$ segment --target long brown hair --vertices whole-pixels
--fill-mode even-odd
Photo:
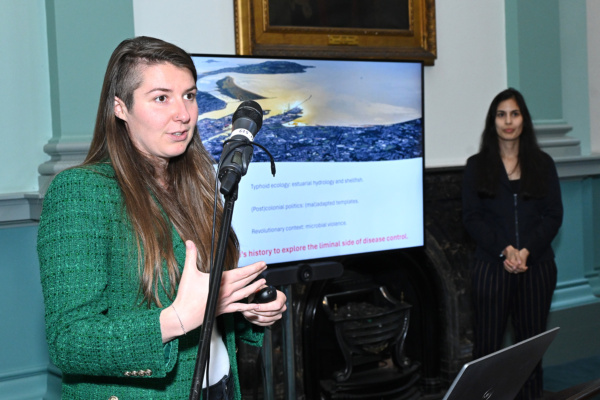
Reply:
[[[130,110],[133,104],[133,91],[141,85],[141,66],[167,63],[190,71],[195,83],[197,75],[192,59],[184,50],[172,44],[151,37],[138,37],[121,42],[114,51],[108,63],[101,93],[94,133],[89,152],[83,164],[88,165],[109,161],[115,169],[116,177],[123,195],[125,212],[133,229],[137,245],[138,263],[142,301],[149,306],[153,303],[160,307],[159,289],[163,290],[169,298],[173,299],[180,276],[180,272],[173,250],[171,223],[183,240],[192,240],[198,249],[198,269],[208,272],[210,262],[215,180],[214,161],[201,142],[196,128],[192,139],[186,151],[181,155],[170,159],[165,175],[166,188],[160,184],[153,164],[132,143],[124,121],[116,117],[114,111],[115,96],[120,98]],[[236,267],[239,256],[239,247],[236,235],[231,230],[225,260],[225,268]],[[217,203],[217,224],[224,209],[219,199]],[[166,264],[167,277],[163,276]],[[218,235],[219,229],[218,225],[215,230]]]

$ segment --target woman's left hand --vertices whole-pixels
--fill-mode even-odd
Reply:
[[[286,295],[280,291],[276,291],[277,295],[276,299],[268,303],[257,304],[256,308],[252,310],[242,312],[243,316],[251,323],[261,326],[270,326],[282,317],[282,313],[286,310]]]
[[[527,262],[528,257],[530,253],[528,252],[530,251],[525,248],[519,250],[519,256],[521,260],[521,267],[519,271],[520,272],[524,272],[528,269]]]

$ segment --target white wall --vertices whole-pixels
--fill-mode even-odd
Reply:
[[[176,44],[190,53],[223,54],[235,54],[234,8],[233,1],[197,0],[173,0],[166,2],[162,0],[133,0],[135,36],[145,35],[156,37]]]
[[[438,57],[434,66],[425,68],[425,151],[427,167],[436,167],[462,165],[468,156],[477,151],[480,136],[488,106],[494,95],[506,87],[506,69],[504,9],[504,0],[474,1],[470,0],[436,1],[436,13]],[[220,2],[217,8],[213,0],[172,0],[167,3],[162,0],[133,0],[134,8],[135,34],[154,36],[175,43],[191,53],[235,54],[235,42],[233,2]]]
[[[431,167],[462,165],[468,156],[477,152],[487,110],[493,97],[507,86],[504,0],[473,1],[469,0],[436,1],[436,16],[438,57],[434,66],[426,68],[425,79],[425,144],[426,166]]]

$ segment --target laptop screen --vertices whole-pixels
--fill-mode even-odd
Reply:
[[[488,355],[465,364],[455,379],[445,396],[443,400],[475,400],[514,399],[517,394],[557,334],[560,327],[557,327]]]

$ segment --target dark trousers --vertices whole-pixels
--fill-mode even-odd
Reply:
[[[472,277],[472,286],[474,310],[474,343],[473,358],[476,359],[499,350],[503,347],[504,338],[509,316],[514,330],[516,343],[541,333],[545,331],[553,293],[557,283],[557,269],[554,260],[550,260],[530,265],[525,273],[513,274],[506,271],[501,262],[492,263],[475,259]],[[543,397],[543,373],[540,361],[523,387],[517,399],[538,399]]]
[[[233,379],[230,371],[230,374],[224,377],[218,382],[209,386],[208,388],[203,388],[201,392],[201,400],[230,400],[234,399],[233,383]]]

